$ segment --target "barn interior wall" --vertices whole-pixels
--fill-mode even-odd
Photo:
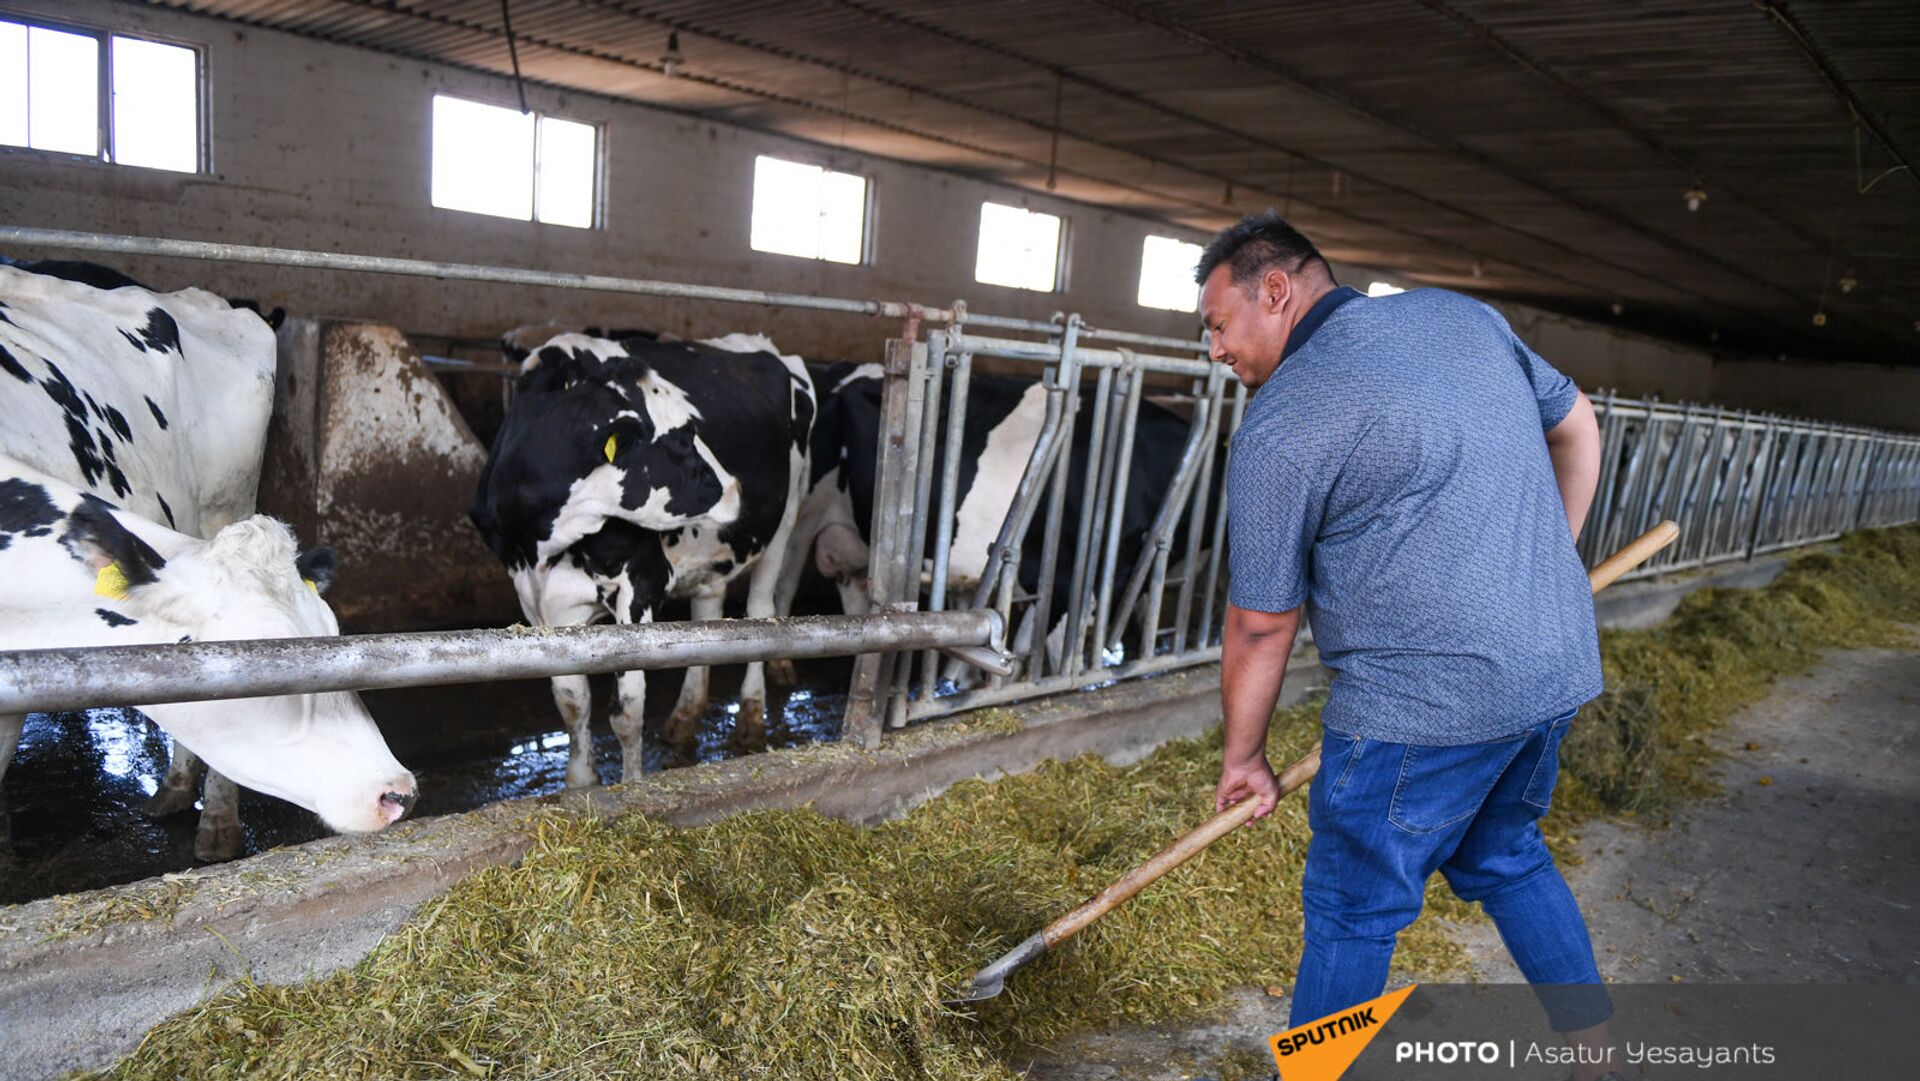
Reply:
[[[583,230],[435,209],[430,204],[430,101],[438,91],[510,105],[512,80],[145,5],[104,0],[4,0],[12,11],[198,43],[206,49],[213,172],[193,176],[114,166],[31,151],[0,151],[0,213],[6,221],[40,226],[596,273],[856,298],[884,298],[942,304],[964,296],[976,311],[1036,318],[1077,310],[1092,324],[1183,337],[1194,331],[1195,316],[1144,309],[1134,302],[1142,240],[1151,233],[1205,241],[1190,229],[956,175],[614,100],[536,85],[526,88],[533,108],[602,125],[606,147],[603,227]],[[820,358],[875,359],[897,324],[847,315],[691,301],[222,263],[114,257],[104,260],[159,287],[200,286],[285,307],[293,314],[381,321],[418,336],[489,339],[514,324],[548,321],[652,327],[695,336],[748,328],[767,332],[785,349]],[[1584,386],[1910,428],[1920,377],[1860,367],[1716,364],[1709,353],[1516,305],[1502,305],[1519,332]],[[862,266],[847,266],[752,252],[748,243],[753,158],[761,152],[800,158],[868,175],[874,192],[872,258]],[[1070,256],[1064,293],[1036,293],[978,284],[972,274],[980,201],[1018,202],[1067,218]],[[1342,276],[1363,286],[1371,276],[1356,269]]]

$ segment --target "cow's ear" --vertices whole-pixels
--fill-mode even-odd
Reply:
[[[324,594],[334,580],[337,570],[337,559],[335,551],[329,546],[322,545],[309,549],[298,556],[296,564],[303,581],[318,594]]]
[[[109,597],[124,597],[132,589],[155,582],[166,561],[150,546],[124,527],[101,502],[88,497],[69,514],[61,541],[73,556],[96,571],[96,590]]]
[[[593,437],[592,442],[597,454],[608,463],[619,464],[628,457],[638,447],[650,444],[651,427],[635,417],[621,417],[599,429]]]

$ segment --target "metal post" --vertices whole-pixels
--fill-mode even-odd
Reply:
[[[1118,430],[1112,454],[1115,463],[1109,505],[1113,508],[1108,520],[1102,551],[1099,589],[1094,628],[1094,647],[1101,655],[1095,667],[1105,667],[1104,653],[1110,648],[1109,626],[1114,616],[1111,606],[1118,562],[1118,554],[1130,478],[1138,416],[1144,385],[1144,374],[1134,363],[1130,352],[1120,371],[1121,386],[1115,392],[1125,394],[1117,418]],[[1121,626],[1126,622],[1126,612],[1117,615]]]
[[[870,536],[869,592],[875,611],[886,611],[901,596],[905,535],[911,521],[903,521],[903,507],[910,517],[910,460],[919,443],[908,438],[917,397],[914,378],[916,358],[924,371],[925,344],[915,341],[918,327],[910,321],[905,335],[887,340],[875,501]],[[854,739],[867,749],[877,748],[890,699],[882,701],[882,688],[890,688],[882,654],[864,654],[856,661],[842,737]]]
[[[1031,679],[1046,674],[1047,645],[1052,617],[1052,594],[1058,571],[1059,535],[1063,523],[1066,491],[1070,481],[1073,442],[1081,392],[1080,367],[1076,358],[1080,317],[1074,313],[1066,318],[1061,343],[1060,382],[1065,394],[1059,440],[1060,450],[1056,453],[1047,513],[1042,535],[1041,559],[1032,611],[1034,638],[1028,671]],[[1008,575],[1009,584],[1017,578],[1017,571]]]
[[[1184,652],[1188,642],[1188,632],[1194,589],[1200,574],[1201,543],[1210,497],[1210,488],[1216,460],[1219,456],[1218,435],[1224,390],[1223,370],[1216,366],[1205,382],[1209,419],[1189,512],[1186,544],[1182,556],[1184,569],[1175,607],[1173,651],[1177,654]]]
[[[1093,395],[1094,409],[1088,430],[1089,443],[1080,518],[1077,524],[1069,594],[1071,599],[1063,641],[1061,671],[1072,674],[1086,667],[1085,632],[1091,620],[1094,586],[1094,567],[1089,564],[1096,554],[1093,548],[1096,522],[1104,520],[1108,511],[1106,500],[1112,465],[1108,458],[1110,404],[1113,369],[1098,369]]]
[[[1212,528],[1203,605],[1197,643],[1201,648],[1212,645],[1213,619],[1218,613],[1224,621],[1224,609],[1216,609],[1220,572],[1226,560],[1228,499],[1223,483],[1220,501],[1216,509]],[[1243,422],[1248,399],[1247,387],[1236,380],[1232,416],[1221,450],[1223,474],[1231,467],[1230,439]]]
[[[939,508],[935,522],[935,540],[928,604],[929,610],[940,611],[946,609],[952,541],[957,503],[958,476],[961,463],[972,359],[971,354],[963,353],[945,359],[952,369],[948,400],[946,441],[941,467]],[[933,654],[929,653],[923,661],[923,669],[929,675],[937,694],[940,666]],[[965,312],[961,302],[955,302],[956,310]]]

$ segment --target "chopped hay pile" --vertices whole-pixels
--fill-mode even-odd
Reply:
[[[1622,813],[1656,820],[1678,800],[1710,791],[1704,767],[1712,756],[1703,735],[1736,710],[1765,696],[1774,677],[1807,670],[1824,650],[1908,642],[1898,623],[1920,623],[1920,526],[1849,533],[1830,550],[1800,556],[1767,589],[1708,589],[1689,595],[1665,624],[1643,631],[1604,631],[1602,637],[1608,692],[1583,710],[1561,752],[1563,788],[1555,800],[1573,814]]]
[[[637,817],[606,823],[545,811],[527,822],[534,844],[520,864],[479,872],[430,905],[356,967],[298,987],[244,985],[157,1027],[115,1074],[126,1077],[472,1077],[1013,1078],[1020,1053],[1074,1030],[1195,1016],[1232,986],[1288,984],[1299,952],[1298,876],[1307,837],[1304,799],[1285,800],[1267,824],[1239,831],[1011,981],[1002,997],[957,1014],[938,1001],[980,966],[1197,824],[1210,808],[1219,755],[1218,737],[1169,745],[1127,769],[1087,757],[993,783],[967,782],[897,822],[864,831],[806,811],[752,813],[689,831]],[[1565,753],[1567,789],[1557,821],[1601,810],[1654,811],[1698,786],[1699,732],[1762,692],[1769,673],[1806,665],[1822,647],[1889,639],[1889,618],[1920,620],[1920,528],[1849,536],[1836,554],[1803,557],[1768,591],[1699,593],[1663,629],[1605,636],[1611,697],[1575,726]],[[1436,884],[1427,915],[1402,938],[1399,962],[1412,972],[1445,973],[1459,952],[1431,917],[1466,913]],[[1276,764],[1295,760],[1318,736],[1312,707],[1280,713],[1268,749]]]

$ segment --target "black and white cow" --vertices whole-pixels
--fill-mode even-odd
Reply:
[[[689,598],[694,619],[719,619],[728,582],[749,573],[748,616],[770,616],[783,554],[807,480],[807,450],[815,410],[813,385],[799,357],[783,356],[761,336],[734,335],[707,343],[665,343],[634,337],[620,342],[571,333],[557,336],[525,357],[509,411],[481,478],[471,515],[484,540],[507,566],[528,621],[538,626],[650,622],[666,598]],[[597,783],[588,732],[592,698],[584,675],[553,679],[554,699],[571,736],[567,779],[574,787]],[[622,743],[624,777],[640,777],[645,675],[622,673],[613,726]],[[689,668],[673,716],[673,734],[683,739],[707,708],[707,671]],[[757,729],[765,717],[763,665],[748,665],[738,717],[743,730]]]
[[[332,551],[321,549],[299,555],[286,525],[261,515],[227,524],[206,541],[159,525],[4,457],[0,459],[0,650],[338,635],[338,625],[320,593],[333,576]],[[357,696],[348,692],[144,706],[142,711],[226,778],[313,811],[334,830],[353,832],[378,831],[402,816],[415,800],[415,779],[394,758]],[[10,761],[26,718],[20,714],[0,714],[0,776]]]
[[[883,371],[878,364],[840,364],[815,374],[822,399],[812,447],[812,481],[789,544],[787,565],[777,592],[780,612],[789,612],[810,547],[817,571],[838,584],[846,612],[867,611],[866,580],[870,523],[876,490]],[[948,589],[967,604],[986,569],[992,544],[1001,530],[1045,420],[1047,390],[1042,383],[976,374],[971,378],[962,435],[954,528],[950,550]],[[1119,566],[1122,577],[1139,557],[1156,514],[1172,486],[1191,422],[1149,400],[1140,403],[1125,504],[1113,512],[1121,515]],[[1039,588],[1046,514],[1043,502],[1024,538],[1018,582],[1029,593]],[[1049,609],[1057,620],[1069,611],[1074,540],[1070,532],[1059,543]],[[1071,450],[1070,477],[1084,478],[1091,445],[1090,402],[1083,400]],[[1063,520],[1071,526],[1087,513],[1085,484],[1069,484]],[[936,459],[929,467],[939,477],[945,455],[945,431],[936,438]]]
[[[0,260],[0,455],[157,522],[202,539],[253,513],[272,399],[276,344],[271,325],[247,302],[232,302],[198,288],[160,294],[115,270],[86,262]],[[239,854],[242,841],[234,786],[216,773],[209,774],[195,850],[200,859],[227,859]],[[190,746],[175,749],[166,778],[144,809],[157,816],[191,808],[197,795],[200,762]]]

